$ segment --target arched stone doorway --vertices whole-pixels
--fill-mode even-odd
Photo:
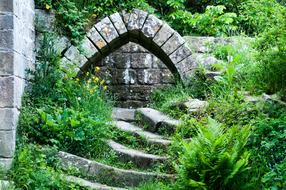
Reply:
[[[140,10],[135,9],[129,13],[125,12],[117,13],[103,19],[92,27],[85,37],[81,44],[77,47],[73,46],[70,47],[63,53],[62,64],[74,64],[79,68],[79,73],[87,71],[98,65],[109,72],[111,89],[119,100],[118,105],[122,107],[140,107],[145,106],[148,102],[148,97],[153,89],[159,87],[173,83],[169,78],[167,83],[163,78],[166,76],[172,75],[183,81],[186,79],[196,66],[191,55],[191,51],[187,46],[184,39],[168,25],[153,15]],[[133,44],[138,44],[143,51],[149,52],[149,61],[138,58],[132,58],[133,60],[127,60],[129,55],[124,54],[124,47],[130,46],[130,41]],[[113,52],[114,55],[122,54],[120,59],[110,61],[112,56],[109,56]],[[159,61],[162,68],[156,68],[153,62],[155,58]],[[123,104],[120,102],[126,102]]]

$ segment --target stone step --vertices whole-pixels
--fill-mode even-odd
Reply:
[[[173,106],[175,106],[182,110],[186,111],[191,114],[196,113],[198,113],[204,111],[209,105],[207,101],[203,101],[198,99],[193,99],[191,98],[186,101],[177,103]]]
[[[147,124],[147,129],[152,132],[157,132],[161,130],[172,132],[174,132],[177,125],[181,124],[181,121],[173,119],[166,115],[154,109],[150,108],[138,108],[135,113],[139,115],[141,119],[141,121],[145,124]]]
[[[149,172],[142,172],[133,170],[129,170],[121,169],[103,164],[95,161],[90,160],[68,153],[60,151],[58,155],[61,162],[62,167],[67,170],[71,168],[76,168],[80,171],[82,175],[87,177],[89,179],[96,179],[97,182],[103,183],[111,186],[126,187],[134,187],[146,182],[155,181],[171,181],[175,179],[175,176],[171,174],[165,174]]]
[[[112,117],[114,120],[125,121],[135,121],[135,109],[119,108],[114,108],[112,112]]]
[[[138,136],[147,141],[147,143],[157,145],[159,145],[165,148],[169,145],[171,144],[171,140],[168,139],[160,135],[155,134],[150,132],[144,131],[143,129],[132,124],[124,121],[115,121],[115,127],[120,130],[126,132],[133,134],[134,136]]]
[[[66,182],[73,183],[82,187],[85,187],[90,189],[99,190],[128,190],[124,188],[114,187],[109,186],[98,183],[91,182],[87,180],[77,177],[71,176],[70,176],[62,176]]]
[[[131,161],[139,167],[142,168],[147,168],[158,162],[163,162],[167,160],[168,159],[167,157],[150,154],[137,150],[129,148],[123,145],[109,139],[108,144],[110,147],[112,149],[117,153],[122,161],[126,162]]]

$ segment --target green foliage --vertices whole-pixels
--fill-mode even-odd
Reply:
[[[13,167],[11,171],[9,172],[8,176],[14,183],[16,189],[27,190],[34,189],[47,190],[51,189],[74,190],[78,190],[83,189],[71,184],[66,184],[62,179],[60,172],[55,169],[49,165],[49,160],[52,160],[52,158],[45,155],[39,146],[31,145],[24,145],[20,144],[18,149],[16,155]]]
[[[286,33],[285,35],[286,27],[286,15],[285,13],[284,23],[276,26],[263,33],[258,40],[257,49],[259,52],[257,59],[260,62],[254,70],[256,78],[255,82],[260,85],[261,89],[266,91],[270,93],[274,93],[278,91],[282,91],[282,92],[286,98],[286,67]]]
[[[250,0],[243,2],[240,6],[240,24],[246,33],[251,34],[260,33],[273,27],[274,26],[278,26],[284,22],[282,17],[285,17],[285,13],[286,9],[274,0]]]
[[[286,182],[286,160],[285,153],[286,149],[285,142],[286,136],[285,132],[286,128],[286,118],[285,114],[277,118],[265,118],[257,121],[255,125],[254,131],[251,136],[251,140],[249,145],[252,149],[253,155],[252,160],[252,164],[255,171],[255,175],[259,183],[263,184],[264,188],[269,189],[283,189],[286,185],[285,180]]]
[[[223,6],[208,6],[203,14],[197,13],[193,15],[189,12],[180,10],[174,12],[169,16],[171,24],[176,27],[180,27],[178,29],[184,33],[193,33],[203,35],[220,36],[224,36],[229,34],[237,30],[236,20],[237,16],[235,13],[224,13],[225,7]]]
[[[94,157],[104,150],[103,147],[105,137],[106,139],[110,128],[107,124],[111,119],[111,106],[105,93],[106,86],[104,86],[105,81],[88,73],[86,77],[81,79],[77,78],[73,68],[67,69],[60,68],[58,56],[53,46],[53,38],[49,35],[44,35],[44,40],[39,53],[40,57],[36,65],[35,71],[31,72],[33,79],[31,85],[31,91],[28,91],[25,97],[19,123],[19,132],[27,142],[36,142],[40,144],[47,144],[80,155],[90,157]]]
[[[244,149],[250,134],[250,128],[247,126],[244,127],[234,126],[228,129],[221,125],[215,121],[210,119],[209,123],[206,127],[198,128],[198,135],[192,139],[191,143],[184,143],[184,150],[179,158],[180,164],[178,165],[179,181],[179,189],[244,189],[249,185],[246,176],[249,169],[248,166],[249,152]]]

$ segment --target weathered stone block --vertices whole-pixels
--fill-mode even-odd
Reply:
[[[193,73],[194,69],[198,67],[198,66],[191,55],[180,62],[176,64],[176,67],[180,75],[183,80],[187,79],[189,76],[190,75]]]
[[[153,57],[153,63],[152,68],[157,69],[167,69],[167,67],[160,59],[155,56],[151,56]]]
[[[113,24],[117,30],[120,35],[122,35],[126,33],[127,31],[126,27],[119,13],[115,13],[111,15],[110,18],[110,19],[113,23]]]
[[[128,26],[129,16],[130,18],[130,13],[124,10],[124,11],[121,12],[120,15],[126,27]]]
[[[94,28],[93,28],[88,32],[87,36],[96,46],[100,51],[104,51],[104,48],[107,48],[107,44],[103,38],[101,36],[98,31]]]
[[[184,39],[181,37],[179,33],[175,32],[171,38],[169,38],[169,39],[162,47],[163,51],[168,55],[169,55],[177,49],[182,45],[185,43]]]
[[[0,13],[0,30],[9,30],[13,29],[13,18],[14,16],[10,14],[8,15],[3,14],[2,16]]]
[[[155,36],[153,40],[160,48],[175,32],[169,25],[165,23],[160,30]]]
[[[156,17],[153,15],[149,15],[142,29],[143,34],[148,38],[153,38],[155,35],[160,29],[162,25],[163,24],[161,20],[160,20]]]
[[[86,63],[88,62],[88,61],[85,56],[83,56],[75,46],[71,46],[66,52],[64,55],[68,60],[74,63],[80,68]]]
[[[136,82],[136,72],[134,70],[130,69],[115,69],[117,70],[113,70],[111,74],[112,74],[112,83],[115,84],[135,84]]]
[[[170,70],[168,69],[163,69],[165,70],[161,70],[161,83],[166,84],[170,84],[171,82],[171,84],[175,82],[174,77]]]
[[[99,53],[97,49],[88,38],[84,38],[80,46],[80,47],[83,51],[83,56],[84,54],[86,58],[89,59],[93,57],[93,56],[96,57],[96,56],[98,57],[101,55],[97,55],[95,54]]]
[[[13,49],[14,41],[13,42],[14,38],[13,40],[14,35],[13,34],[13,30],[3,30],[1,31],[0,32],[0,51],[1,49],[5,50],[9,49],[11,50]]]
[[[0,12],[13,12],[13,1],[9,0],[1,0],[0,3]]]
[[[158,70],[150,69],[146,69],[138,71],[138,82],[141,84],[156,84],[160,83],[161,79],[160,72],[159,74]]]
[[[54,29],[54,25],[56,20],[55,15],[53,12],[48,12],[44,10],[38,9],[36,9],[35,12],[36,21],[39,26],[37,28],[37,32],[53,31],[52,30]]]
[[[17,77],[11,76],[9,77],[0,77],[0,107],[15,107],[19,108],[21,105],[21,97],[24,91],[24,88],[25,84],[24,80]]]
[[[142,68],[140,69],[145,68],[150,68],[152,67],[152,63],[153,59],[152,60],[152,55],[148,53],[134,53],[132,54],[131,67],[135,69]]]
[[[8,158],[12,158],[14,154],[15,149],[16,135],[16,131],[14,130],[10,130],[12,131],[0,131],[0,157]]]
[[[188,44],[190,48],[193,52],[202,53],[207,53],[212,51],[212,46],[214,46],[215,41],[214,43],[215,38],[213,37],[200,37],[186,36],[184,38]]]
[[[3,130],[15,130],[17,124],[19,113],[18,109],[14,108],[0,108],[0,131]]]
[[[0,158],[0,171],[1,169],[4,173],[5,172],[7,171],[11,168],[13,159],[11,158]]]
[[[130,68],[131,62],[131,58],[129,54],[122,54],[116,53],[110,56],[112,57],[111,59],[113,60],[113,64],[116,68],[121,69],[123,69]]]
[[[134,8],[130,14],[130,17],[129,17],[127,29],[132,32],[137,34],[139,30],[143,27],[144,21],[145,21],[148,14],[145,12],[141,10],[135,9]],[[135,30],[137,31],[134,31]]]
[[[111,42],[119,37],[119,35],[116,30],[112,23],[108,17],[105,18],[95,25],[95,27],[105,40],[109,43],[111,43]]]
[[[132,53],[136,52],[145,53],[149,53],[149,51],[143,47],[135,43],[131,42],[129,44],[130,50],[128,51]]]
[[[179,62],[189,56],[191,53],[190,49],[188,48],[186,44],[183,45],[176,50],[176,51],[172,53],[169,57],[174,64],[175,64]]]

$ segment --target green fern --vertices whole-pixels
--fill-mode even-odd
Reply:
[[[242,127],[234,126],[229,129],[226,128],[212,119],[209,119],[208,127],[200,127],[198,130],[198,136],[192,139],[191,143],[183,143],[184,147],[184,151],[180,157],[178,168],[180,189],[246,189],[247,181],[245,177],[249,169],[248,164],[249,152],[245,150],[245,146],[248,140],[250,133],[250,126]]]

